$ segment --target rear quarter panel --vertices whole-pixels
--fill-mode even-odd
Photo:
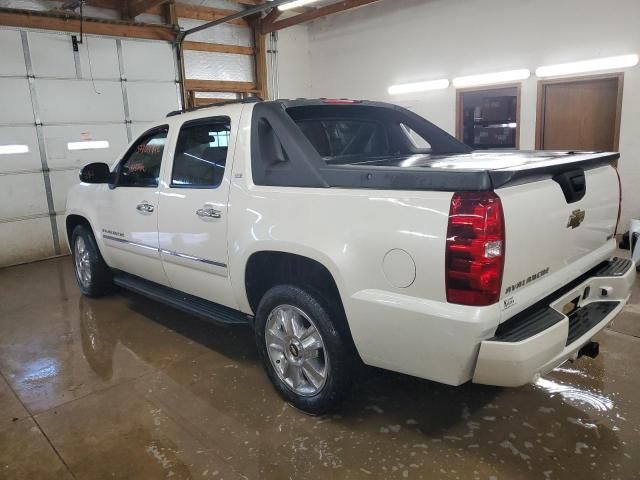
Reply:
[[[391,292],[388,302],[392,303],[394,295],[430,300],[438,304],[446,301],[444,277],[445,259],[444,255],[448,217],[452,193],[445,192],[356,190],[333,188],[297,188],[258,186],[251,181],[250,140],[250,126],[251,110],[248,106],[244,112],[236,148],[229,204],[229,259],[231,279],[240,309],[247,313],[252,313],[245,291],[245,269],[247,261],[253,253],[261,251],[278,251],[294,253],[319,261],[330,271],[337,285],[348,317],[364,292]],[[400,287],[390,282],[383,268],[384,255],[395,249],[405,251],[415,265],[415,279],[407,287]],[[371,318],[367,325],[375,333],[376,322],[394,322],[393,318]],[[367,337],[354,332],[354,323],[349,319],[359,352],[358,339]],[[417,321],[424,315],[417,311],[411,319]],[[419,339],[427,349],[428,339]],[[398,329],[405,328],[398,319]]]
[[[289,252],[314,259],[325,265],[333,275],[344,301],[360,290],[380,289],[438,301],[446,301],[444,278],[444,249],[450,194],[427,192],[403,195],[393,192],[246,186],[236,184],[233,189],[229,216],[230,220],[229,246],[233,279],[244,285],[244,266],[252,253],[267,250]],[[383,270],[383,261],[387,253],[395,249],[403,250],[412,258],[415,265],[415,280],[405,288],[396,287],[389,282]],[[241,304],[249,308],[244,298]]]

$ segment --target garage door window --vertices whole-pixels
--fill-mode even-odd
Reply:
[[[208,119],[186,122],[181,129],[178,139],[173,169],[171,186],[175,188],[216,188],[221,184],[225,170],[231,126],[229,117],[217,117]]]
[[[120,165],[118,180],[118,186],[129,187],[157,187],[160,173],[160,169],[168,130],[167,126],[160,129],[144,134],[133,146],[128,152]]]

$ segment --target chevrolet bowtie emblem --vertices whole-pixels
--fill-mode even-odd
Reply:
[[[568,223],[567,224],[567,228],[571,228],[574,229],[581,225],[585,218],[585,213],[587,213],[583,210],[577,209],[579,210],[574,210],[569,217]]]

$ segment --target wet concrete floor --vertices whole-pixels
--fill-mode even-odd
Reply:
[[[469,384],[455,388],[374,369],[366,371],[341,413],[313,419],[289,407],[272,389],[260,366],[249,328],[219,328],[125,291],[97,301],[79,296],[68,257],[0,270],[0,479],[196,478],[255,479],[421,478],[430,479],[628,479],[640,477],[640,288],[636,288],[632,301],[613,326],[598,335],[602,355],[563,366],[533,385],[517,389],[500,389]]]

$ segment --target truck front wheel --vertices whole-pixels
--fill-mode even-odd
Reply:
[[[112,279],[112,273],[110,269],[103,260],[94,237],[90,229],[83,225],[78,225],[73,231],[71,238],[71,252],[73,260],[75,274],[78,286],[83,294],[90,297],[100,297],[110,292],[113,286]]]
[[[354,362],[348,342],[336,327],[329,313],[331,309],[330,304],[319,293],[306,291],[294,285],[281,285],[272,288],[264,295],[258,307],[255,322],[256,341],[269,378],[280,394],[294,407],[311,414],[321,414],[326,412],[342,400],[349,390]]]

